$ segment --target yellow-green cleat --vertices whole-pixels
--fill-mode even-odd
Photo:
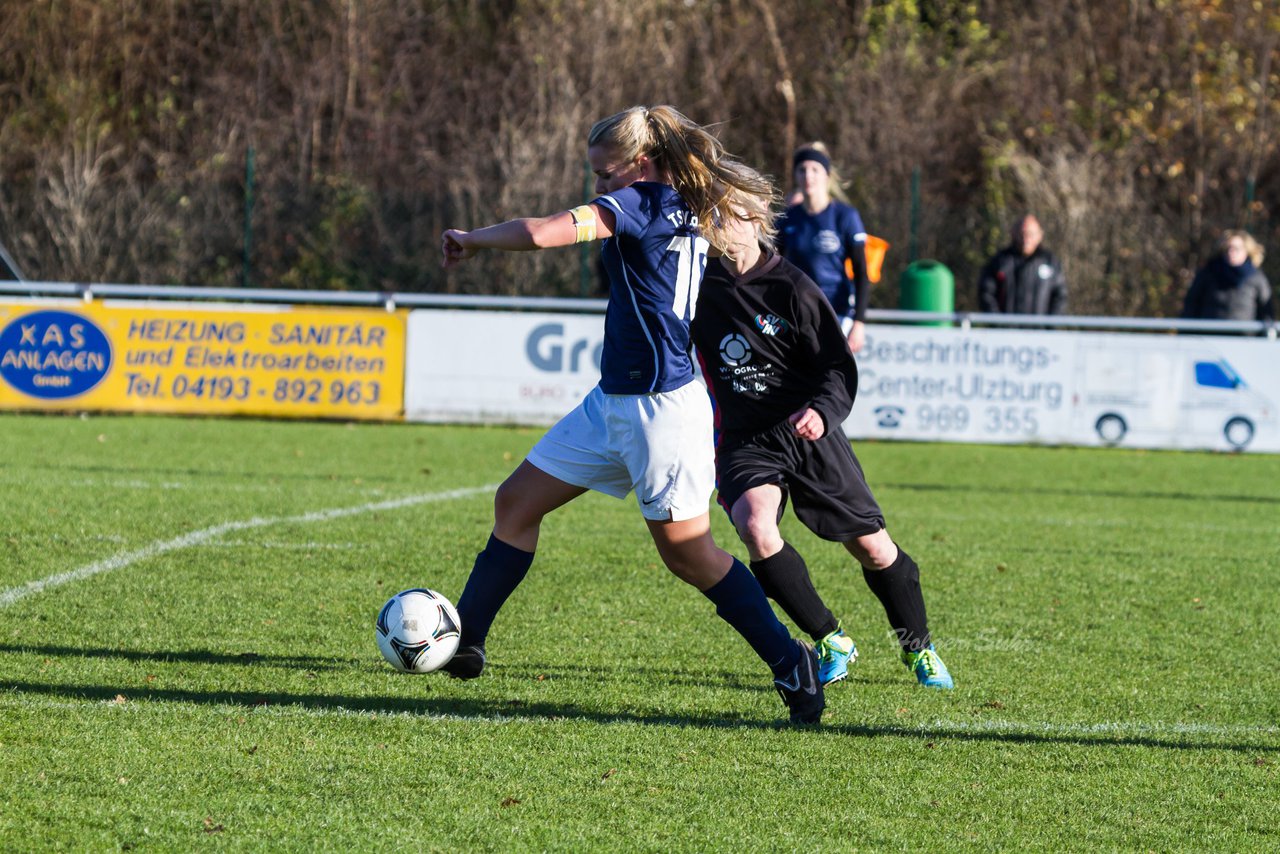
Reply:
[[[944,689],[950,689],[954,687],[951,675],[932,644],[926,648],[917,652],[910,652],[904,649],[901,654],[903,663],[912,671],[921,685],[931,688]]]
[[[815,645],[819,658],[818,678],[824,686],[845,679],[848,671],[848,666],[856,661],[858,653],[854,643],[839,627],[818,641]]]

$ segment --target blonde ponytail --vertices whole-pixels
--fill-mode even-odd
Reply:
[[[670,105],[634,107],[597,122],[588,135],[588,146],[602,145],[612,148],[619,157],[629,162],[646,155],[678,192],[697,218],[701,233],[716,249],[723,249],[727,244],[721,210],[729,194],[733,193],[739,205],[751,210],[768,209],[776,202],[777,192],[771,180],[728,154],[718,139],[703,127],[696,124]],[[755,202],[748,202],[745,197],[754,197]]]

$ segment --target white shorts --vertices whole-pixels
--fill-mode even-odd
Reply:
[[[671,392],[646,395],[607,395],[597,385],[574,410],[562,418],[530,451],[526,460],[541,470],[565,482],[622,499],[633,490],[645,519],[683,521],[707,513],[715,481],[712,410],[705,386],[695,380]]]

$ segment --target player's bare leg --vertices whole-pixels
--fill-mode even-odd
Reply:
[[[701,591],[705,591],[722,580],[732,567],[734,558],[715,543],[710,531],[709,513],[691,519],[678,521],[664,520],[645,520],[660,556],[665,564],[672,573]]]
[[[495,496],[495,526],[485,549],[479,553],[457,606],[462,625],[461,639],[458,651],[443,669],[458,678],[473,678],[480,675],[486,662],[484,645],[489,629],[499,610],[523,579],[532,563],[542,520],[550,513],[587,491],[582,487],[566,483],[539,469],[525,460],[500,486]]]
[[[586,488],[567,483],[541,470],[526,460],[500,485],[495,495],[495,522],[493,534],[504,543],[529,553],[536,550],[542,518],[586,492]]]
[[[844,543],[844,547],[850,552],[864,569],[878,571],[886,569],[892,565],[897,558],[899,549],[886,529],[882,528],[875,533],[862,536]]]
[[[731,517],[738,535],[747,548],[751,562],[761,561],[773,556],[783,548],[784,542],[777,524],[778,512],[783,496],[782,491],[777,485],[769,484],[750,489],[736,501],[731,509]]]

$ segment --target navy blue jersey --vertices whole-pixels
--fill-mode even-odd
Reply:
[[[789,207],[781,218],[777,240],[779,252],[812,279],[825,294],[838,316],[853,316],[856,310],[854,295],[846,268],[846,259],[852,259],[856,269],[860,260],[864,268],[866,232],[858,211],[847,204],[834,200],[822,211],[811,216],[802,204]],[[865,313],[865,305],[857,315]]]
[[[696,218],[673,187],[662,183],[640,182],[597,198],[592,202],[615,214],[614,236],[604,242],[602,257],[610,284],[601,367],[601,389],[607,394],[642,394],[668,392],[689,383],[695,376],[690,350],[689,323],[692,318],[705,265],[708,243],[698,234]]]

